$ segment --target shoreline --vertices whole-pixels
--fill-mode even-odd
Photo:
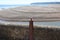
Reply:
[[[40,27],[43,28],[50,28],[54,29],[55,28],[60,29],[60,26],[52,26],[48,25],[50,26],[46,25],[34,25],[34,29],[35,27],[40,28]],[[20,25],[22,24],[18,25],[8,24],[0,24],[0,25],[9,26],[18,26],[27,27],[28,29],[29,25]]]

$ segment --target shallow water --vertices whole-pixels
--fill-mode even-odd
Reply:
[[[0,5],[0,9],[6,8],[4,9],[8,8],[12,8],[22,6],[48,6],[48,4],[44,4],[36,5],[24,4],[20,4],[16,5]]]
[[[60,21],[55,21],[57,22],[33,22],[35,26],[36,25],[42,25],[53,26],[60,26]],[[5,24],[12,24],[23,25],[29,25],[29,22],[11,22],[0,20],[0,23]]]
[[[60,26],[60,22],[34,22],[33,21],[34,25],[38,25],[38,26],[42,25],[51,26]],[[7,24],[18,25],[29,25],[29,22],[12,22],[0,21],[1,24]]]

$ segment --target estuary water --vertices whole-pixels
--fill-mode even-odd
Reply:
[[[48,6],[48,4],[44,4],[42,5],[43,4],[38,5],[34,5],[26,4],[18,4],[14,5],[0,5],[0,9],[6,8],[4,9],[8,8],[12,8],[22,6]]]
[[[60,22],[33,22],[35,26],[42,26],[40,25],[49,26],[60,26]],[[25,25],[29,25],[29,22],[18,22],[14,23],[11,24],[14,24]]]
[[[60,26],[60,22],[56,21],[58,22],[33,22],[35,26],[42,26],[40,25],[49,26]],[[0,25],[1,24],[9,25],[7,24],[12,25],[29,25],[29,22],[10,22],[4,21],[0,21]]]

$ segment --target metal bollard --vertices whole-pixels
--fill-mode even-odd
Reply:
[[[33,36],[34,30],[33,25],[33,21],[31,17],[31,20],[29,22],[29,40],[33,40],[34,39]]]

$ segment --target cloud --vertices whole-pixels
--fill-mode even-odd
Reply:
[[[27,4],[32,3],[30,1],[18,0],[1,0],[3,1],[0,0],[0,4]]]
[[[60,0],[0,0],[0,4],[29,4],[33,2],[45,2],[48,1],[46,2],[56,1],[60,1]]]

